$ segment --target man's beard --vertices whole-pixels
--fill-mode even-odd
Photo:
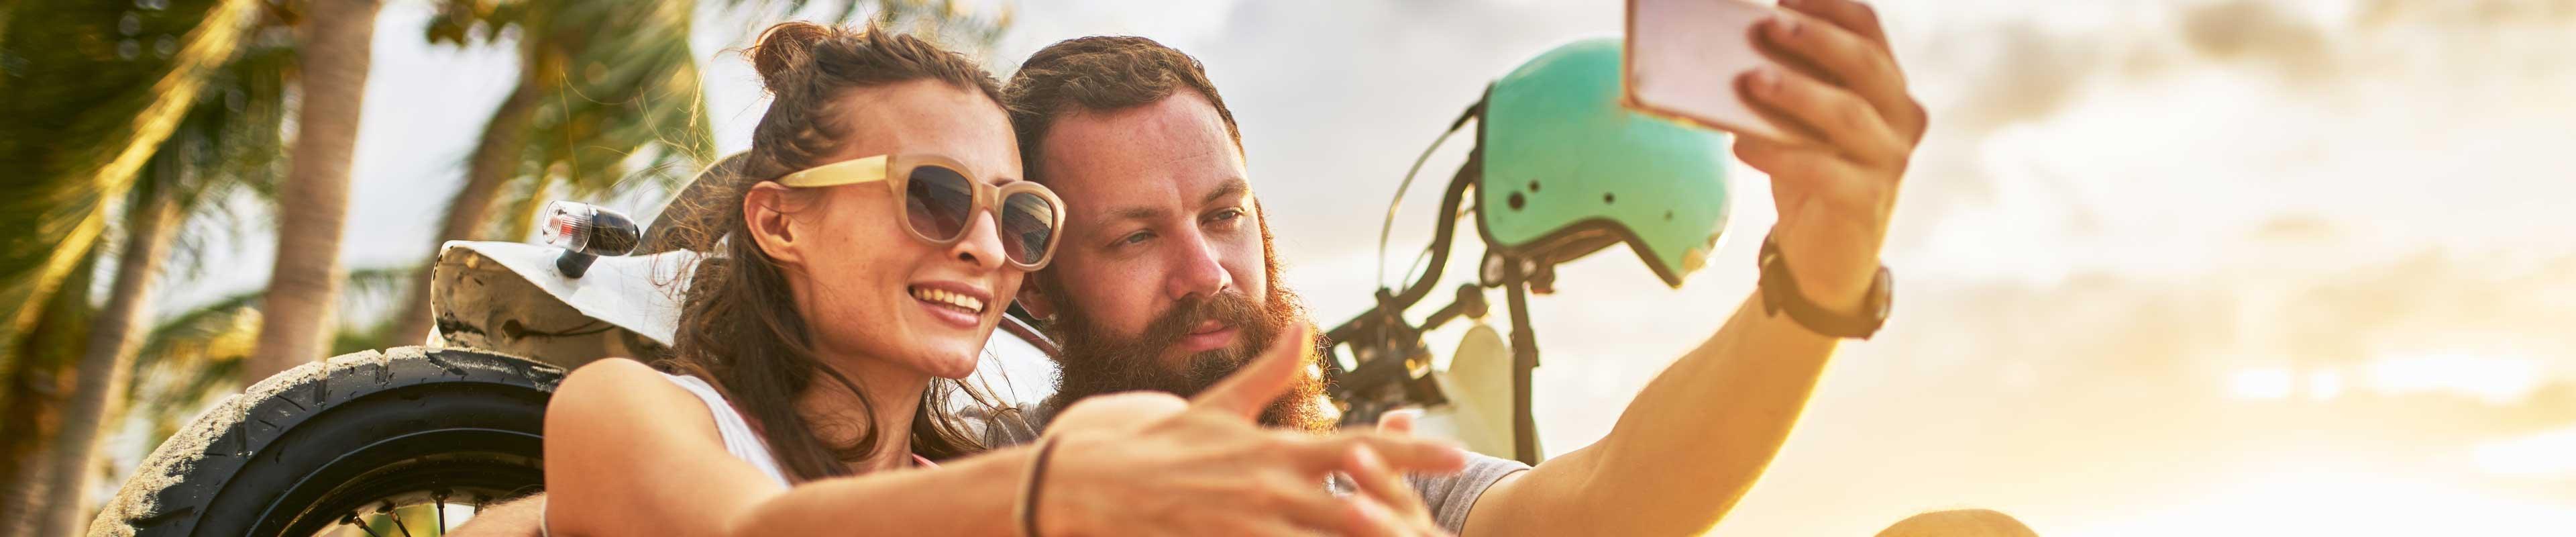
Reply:
[[[1131,338],[1115,334],[1091,321],[1078,304],[1063,303],[1056,317],[1042,329],[1058,346],[1059,389],[1044,405],[1055,410],[1086,396],[1127,391],[1154,390],[1190,397],[1230,375],[1268,348],[1293,323],[1309,323],[1297,295],[1277,283],[1274,259],[1268,298],[1258,305],[1240,293],[1230,291],[1182,301],[1150,323],[1140,336]],[[1313,368],[1303,368],[1284,395],[1265,409],[1259,420],[1263,425],[1320,432],[1333,430],[1339,417],[1323,396],[1327,384]],[[1164,356],[1194,329],[1209,320],[1237,328],[1237,344],[1182,357],[1177,364],[1165,362]],[[1041,278],[1042,291],[1061,300],[1070,298],[1052,278]],[[1324,355],[1311,349],[1305,363],[1316,365]]]

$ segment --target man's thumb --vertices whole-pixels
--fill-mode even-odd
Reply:
[[[1215,409],[1248,419],[1257,417],[1270,403],[1280,397],[1301,372],[1312,349],[1311,328],[1303,323],[1291,323],[1290,327],[1257,357],[1233,374],[1192,398],[1191,407]]]
[[[1419,408],[1408,408],[1388,411],[1381,414],[1377,423],[1379,431],[1397,434],[1412,434],[1418,419],[1423,414],[1423,410]]]

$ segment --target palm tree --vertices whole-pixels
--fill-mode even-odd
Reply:
[[[89,509],[85,504],[100,433],[110,402],[120,400],[126,371],[133,358],[133,325],[146,314],[153,279],[177,226],[180,204],[174,195],[158,184],[136,189],[127,210],[124,245],[118,257],[108,299],[93,321],[83,353],[76,367],[76,384],[58,422],[60,426],[42,471],[56,497],[48,512],[36,513],[40,524],[37,535],[64,535],[81,526]],[[176,173],[158,157],[145,171],[165,178]]]
[[[255,40],[211,77],[199,100],[147,163],[124,208],[123,237],[107,299],[94,318],[75,376],[77,383],[59,418],[60,427],[44,469],[49,490],[86,492],[98,474],[99,438],[125,397],[126,379],[135,359],[137,327],[152,316],[148,307],[154,286],[185,223],[240,190],[265,191],[273,188],[275,155],[282,149],[283,91],[292,58],[292,42],[282,39]],[[85,494],[59,494],[39,535],[63,534],[82,527],[90,510]]]
[[[50,469],[60,466],[39,458],[58,433],[80,424],[43,419],[65,409],[70,369],[96,331],[88,320],[99,311],[88,304],[89,277],[115,200],[156,200],[158,194],[138,193],[137,179],[198,100],[210,77],[242,46],[255,3],[249,0],[156,1],[143,6],[65,0],[18,2],[0,7],[0,49],[12,53],[0,63],[13,79],[42,82],[0,85],[0,137],[0,166],[20,178],[0,185],[0,229],[10,230],[0,244],[0,341],[0,403],[5,406],[6,458],[0,458],[1,535],[24,535],[58,522],[50,501],[80,492],[58,488]],[[127,205],[128,220],[150,224],[155,215],[168,215],[156,201]],[[75,398],[67,408],[79,409],[86,402]]]
[[[303,6],[298,70],[301,98],[289,172],[278,193],[278,247],[263,307],[264,318],[256,351],[240,372],[247,383],[320,357],[326,346],[339,284],[339,246],[346,217],[349,174],[358,130],[378,6],[377,0],[308,0]]]

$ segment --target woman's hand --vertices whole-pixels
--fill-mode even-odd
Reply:
[[[1299,325],[1241,371],[1186,402],[1166,394],[1130,393],[1091,398],[1064,409],[1047,433],[1058,438],[1044,480],[1037,515],[1043,536],[1079,535],[1440,535],[1420,500],[1403,481],[1403,473],[1445,473],[1460,470],[1466,459],[1461,451],[1444,443],[1384,432],[1344,432],[1325,436],[1261,428],[1253,422],[1263,408],[1282,394],[1303,366],[1311,348],[1310,329]],[[1328,474],[1348,474],[1362,493],[1338,498],[1324,487]]]

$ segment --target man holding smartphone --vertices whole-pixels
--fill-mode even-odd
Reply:
[[[1833,320],[1883,317],[1889,282],[1877,259],[1908,159],[1926,130],[1926,113],[1910,94],[1873,9],[1853,0],[1783,0],[1777,16],[1750,26],[1751,40],[1773,60],[1731,82],[1745,104],[1809,142],[1787,143],[1745,136],[1734,143],[1735,156],[1770,175],[1779,221],[1771,232],[1763,272],[1791,275],[1757,291],[1706,342],[1673,363],[1640,393],[1603,440],[1530,467],[1484,456],[1459,475],[1411,479],[1410,488],[1361,482],[1354,500],[1391,510],[1391,534],[1536,535],[1686,535],[1711,529],[1754,484],[1790,431],[1849,323],[1818,326],[1764,310],[1764,298],[1798,301]],[[1139,37],[1070,39],[1037,52],[1014,77],[1007,92],[1028,175],[1057,191],[1070,212],[1055,263],[1024,286],[1019,302],[1048,323],[1064,381],[1046,412],[1086,395],[1134,390],[1193,394],[1242,365],[1287,323],[1310,323],[1281,284],[1270,230],[1249,184],[1235,122],[1194,58]],[[1879,535],[2031,535],[2030,529],[1999,513],[1973,510],[1926,513],[1889,528]],[[1260,418],[1266,425],[1314,428],[1320,386],[1298,386]],[[1090,410],[1131,409],[1106,417],[1142,423],[1187,405],[1130,394]],[[471,529],[504,534],[534,526],[533,501],[487,511]],[[1048,490],[1088,501],[1186,504],[1220,498],[1135,498],[1104,491]],[[1063,421],[1102,419],[1092,412]]]
[[[1740,136],[1734,155],[1770,175],[1779,218],[1762,256],[1765,283],[1714,335],[1661,373],[1636,397],[1604,440],[1532,466],[1480,456],[1459,475],[1411,479],[1420,500],[1367,493],[1416,524],[1467,535],[1683,535],[1708,531],[1750,489],[1786,438],[1840,339],[1867,336],[1885,316],[1890,278],[1877,261],[1899,185],[1928,119],[1909,92],[1873,9],[1852,0],[1784,0],[1779,11],[1748,27],[1750,45],[1771,59],[1713,90],[1740,92],[1742,101],[1788,136]],[[1090,395],[1139,390],[1192,394],[1240,366],[1288,323],[1310,323],[1281,286],[1272,238],[1245,168],[1241,134],[1195,58],[1140,37],[1088,37],[1052,44],[1027,60],[1005,89],[1029,178],[1055,190],[1068,205],[1067,228],[1053,265],[1024,284],[1019,303],[1047,323],[1062,373],[1051,409]],[[1989,510],[1930,513],[1890,529],[1887,535],[2028,534],[2019,523]],[[1330,426],[1315,397],[1285,397],[1262,417],[1266,425],[1307,429]],[[1789,315],[1767,314],[1765,302],[1792,304]],[[1099,495],[1098,502],[1169,501]],[[1320,393],[1319,384],[1289,393]]]

